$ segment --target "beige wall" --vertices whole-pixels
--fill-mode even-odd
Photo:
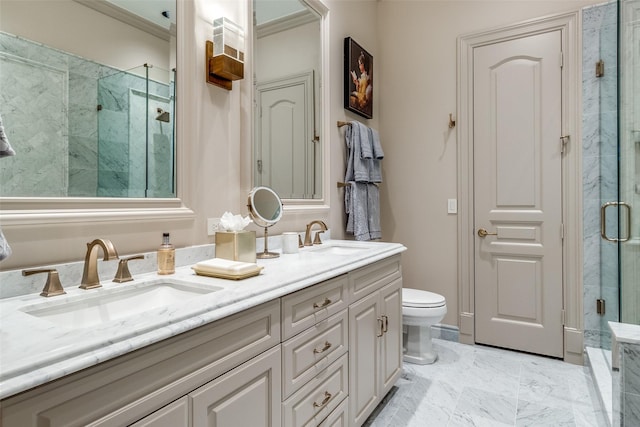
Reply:
[[[383,100],[378,106],[380,129],[385,152],[382,221],[385,239],[402,243],[409,248],[403,256],[403,286],[438,292],[447,298],[448,312],[442,323],[458,325],[457,287],[457,216],[447,213],[447,198],[457,198],[456,131],[448,128],[448,113],[456,113],[456,74],[457,36],[557,13],[577,10],[596,1],[418,1],[384,0],[379,3],[380,48],[384,61],[379,61],[378,93]]]
[[[426,289],[446,296],[449,310],[444,323],[457,325],[457,217],[447,214],[447,198],[456,198],[456,134],[448,126],[448,114],[456,112],[456,39],[459,35],[555,13],[576,10],[595,1],[478,1],[324,0],[330,9],[330,78],[324,80],[331,90],[330,134],[324,140],[331,148],[329,199],[331,208],[329,212],[288,214],[271,232],[302,230],[309,219],[323,219],[329,223],[334,237],[344,237],[343,194],[334,183],[343,180],[345,168],[343,131],[334,126],[337,120],[352,120],[360,117],[344,111],[342,98],[343,38],[350,35],[374,56],[374,118],[365,123],[380,130],[385,153],[381,191],[383,240],[404,243],[409,249],[403,256],[404,286]],[[164,222],[128,222],[55,226],[49,225],[3,228],[14,250],[14,256],[0,264],[2,270],[83,258],[85,242],[94,237],[110,237],[122,254],[153,250],[159,244],[162,231],[170,231],[177,247],[213,242],[206,234],[206,217],[220,217],[223,212],[246,213],[246,196],[251,188],[250,169],[251,78],[236,82],[231,93],[204,83],[204,43],[211,35],[213,18],[224,15],[249,27],[248,3],[235,0],[194,0],[195,13],[187,18],[187,45],[193,47],[180,69],[188,76],[188,83],[181,93],[188,113],[178,122],[184,127],[185,167],[180,177],[185,188],[181,196],[196,213],[195,219]],[[244,75],[252,76],[250,63]]]

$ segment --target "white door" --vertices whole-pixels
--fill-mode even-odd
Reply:
[[[311,198],[314,192],[314,163],[315,149],[313,139],[313,73],[303,75],[258,85],[258,110],[256,137],[256,174],[261,180],[255,184],[269,186],[282,198],[292,199]]]
[[[556,357],[563,357],[562,205],[561,84],[561,32],[558,30],[474,48],[473,116],[474,169],[475,280],[475,342]],[[481,229],[493,234],[482,237]]]

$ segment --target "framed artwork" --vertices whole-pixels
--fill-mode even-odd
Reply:
[[[373,109],[373,57],[363,48],[350,37],[346,37],[344,41],[344,108],[371,120]]]

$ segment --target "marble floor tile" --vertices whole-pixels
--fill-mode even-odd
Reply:
[[[402,377],[396,384],[394,389],[366,422],[365,427],[453,427],[548,426],[607,427],[606,411],[602,408],[588,367],[573,365],[554,359],[478,345],[472,346],[434,338],[434,347],[440,358],[432,365],[404,364]]]

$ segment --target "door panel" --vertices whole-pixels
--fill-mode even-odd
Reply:
[[[475,257],[475,296],[476,342],[558,357],[563,355],[562,298],[562,209],[561,186],[562,179],[561,126],[561,35],[559,30],[474,48],[474,218],[476,231],[484,227],[491,234],[481,237],[476,234]]]
[[[313,139],[313,73],[259,85],[257,89],[259,106],[256,136],[256,157],[258,162],[256,174],[260,181],[255,183],[273,188],[282,198],[292,199],[311,198],[314,193],[314,165],[315,150]]]

